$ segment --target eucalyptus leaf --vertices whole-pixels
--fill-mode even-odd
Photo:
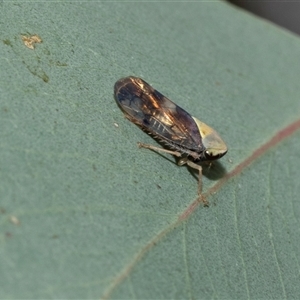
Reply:
[[[122,2],[24,2],[2,1],[0,8],[0,169],[0,298],[5,299],[91,298],[134,299],[235,299],[299,298],[300,222],[300,135],[299,130],[300,100],[300,41],[298,37],[278,27],[223,2]],[[177,167],[175,157],[137,148],[137,141],[159,146],[152,138],[126,119],[113,98],[113,86],[118,79],[130,75],[140,77],[194,116],[214,128],[226,142],[229,152],[217,163],[205,168],[203,190],[210,204],[207,209],[197,202],[197,173],[185,166]],[[288,130],[295,121],[294,131]]]

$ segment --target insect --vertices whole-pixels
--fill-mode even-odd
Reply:
[[[225,155],[227,151],[227,147],[225,143],[214,129],[194,117],[156,90],[139,77],[129,76],[129,77],[119,79],[114,86],[114,95],[117,102],[123,111],[127,119],[139,126],[143,130],[164,144],[168,149],[153,146],[148,144],[138,143],[139,147],[146,148],[171,154],[180,158],[177,165],[187,165],[199,171],[198,188],[198,195],[201,196],[202,192],[202,167],[196,162],[210,161],[218,159]]]

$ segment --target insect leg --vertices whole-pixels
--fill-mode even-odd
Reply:
[[[178,165],[181,166],[185,164],[194,169],[198,170],[199,174],[198,181],[198,195],[201,202],[203,202],[205,206],[209,206],[209,204],[202,196],[202,167],[199,165],[184,157],[179,160]],[[157,151],[168,153],[173,155],[177,157],[181,157],[182,155],[181,153],[177,151],[173,151],[162,148],[157,147],[149,144],[146,144],[138,142],[138,147],[140,148],[144,148],[152,150]]]
[[[186,164],[190,167],[194,169],[198,170],[199,174],[198,181],[198,195],[200,199],[204,204],[205,206],[209,206],[209,204],[202,196],[202,166],[199,165],[195,163],[188,159],[189,158],[183,157],[185,158],[180,159],[178,163],[178,165],[182,166],[182,165]]]
[[[176,151],[169,150],[162,148],[158,147],[148,144],[146,144],[138,142],[138,147],[141,148],[151,149],[151,150],[163,152],[171,154],[177,157],[181,157],[181,153]]]

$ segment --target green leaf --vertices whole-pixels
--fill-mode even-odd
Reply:
[[[299,102],[300,44],[299,37],[222,2],[82,2],[0,2],[0,98],[0,294],[1,298],[134,298],[139,299],[178,298],[201,299],[260,298],[299,298],[300,224],[300,163]],[[197,202],[197,173],[184,167],[178,167],[173,157],[138,148],[136,142],[157,143],[125,118],[112,97],[115,80],[128,75],[139,76],[196,117],[216,129],[228,145],[229,153],[204,173],[203,188],[211,207],[207,208]],[[32,49],[25,46],[22,36],[29,37],[36,34],[43,40]]]

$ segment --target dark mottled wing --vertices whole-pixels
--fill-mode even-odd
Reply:
[[[181,147],[197,152],[201,152],[203,148],[201,141],[201,137],[197,126],[191,115],[153,88],[151,86],[141,79],[136,77],[127,77],[122,79],[121,79],[115,83],[114,92],[116,100],[129,119],[151,134],[171,144],[175,144]]]

